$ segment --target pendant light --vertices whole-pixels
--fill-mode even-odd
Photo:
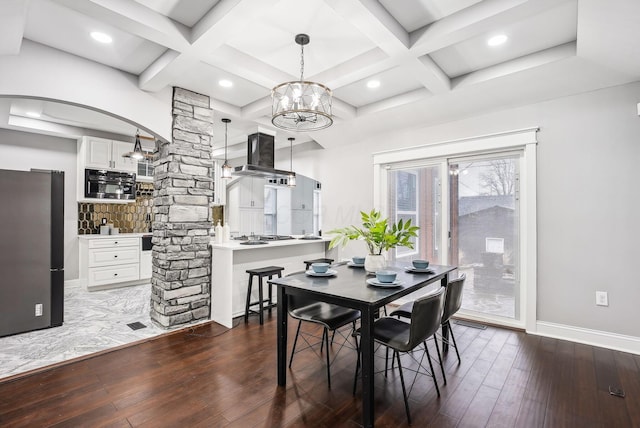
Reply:
[[[297,34],[294,41],[301,46],[301,64],[300,80],[282,83],[272,89],[272,122],[276,127],[290,131],[298,131],[303,132],[323,129],[328,127],[333,123],[332,112],[332,93],[330,89],[321,84],[304,80],[304,47],[311,40],[307,34]]]
[[[131,152],[126,153],[121,156],[128,158],[131,158],[137,161],[139,161],[147,157],[147,156],[143,151],[141,145],[139,131],[139,129],[137,129],[135,139],[134,150]]]
[[[288,139],[290,143],[290,173],[288,177],[288,180],[287,185],[290,187],[295,187],[296,185],[296,176],[294,170],[293,172],[292,163],[293,152],[292,150],[293,142],[296,138],[290,137]]]
[[[227,179],[232,178],[233,167],[228,164],[227,155],[227,142],[228,124],[232,121],[226,117],[221,120],[225,125],[225,159],[223,164],[221,168],[221,178]]]

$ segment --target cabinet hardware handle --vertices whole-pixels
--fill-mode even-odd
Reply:
[[[118,273],[114,273],[114,276],[118,276]]]
[[[118,256],[119,255],[114,255],[114,258],[117,258]]]

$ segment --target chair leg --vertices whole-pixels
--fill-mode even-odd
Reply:
[[[269,312],[271,315],[272,311],[272,285],[269,281],[268,284],[268,302]],[[271,275],[267,278],[270,280],[272,279],[273,275]]]
[[[247,295],[245,310],[244,322],[247,323],[248,321],[250,305],[251,301],[252,285],[253,279],[253,275],[250,274],[249,279]]]
[[[459,353],[453,332],[453,331],[450,325],[449,321],[447,321],[447,325],[448,331],[452,340],[454,348],[455,349],[459,364],[461,361]]]
[[[291,368],[292,363],[298,338],[301,326],[302,321],[300,319],[299,322],[294,340],[289,363],[289,368]]]
[[[388,367],[389,349],[390,348],[386,347],[385,356],[385,378],[387,377]]]
[[[325,336],[327,333],[327,329],[325,328],[323,328],[323,334],[321,340],[321,344],[320,353],[324,352],[323,351],[325,340]],[[327,353],[328,351],[328,345],[327,347]]]
[[[354,336],[356,345],[357,357],[357,361],[356,368],[354,376],[353,391],[353,395],[354,397],[356,393],[357,381],[358,373],[360,369],[360,362],[361,350],[360,350],[358,341],[357,336]]]
[[[327,330],[325,326],[324,339],[325,337],[326,349],[326,356],[327,372],[328,388],[331,389],[331,383],[330,366],[329,345],[328,331]]]
[[[259,319],[260,325],[263,325],[264,321],[263,314],[263,278],[261,275],[259,278],[259,303],[258,301],[259,309]]]
[[[430,354],[427,347],[425,345],[425,350],[429,364],[432,376],[437,393],[437,396],[440,397],[440,392],[439,388],[431,360]]]
[[[436,338],[434,334],[434,341],[438,357],[442,375],[443,377],[443,384],[446,385],[447,383],[443,362],[440,350],[437,341],[437,336]],[[424,344],[426,348],[426,340]]]
[[[404,378],[399,353],[394,350],[394,354],[396,357],[400,374],[401,383],[402,387],[406,414],[407,416],[408,424],[411,425],[411,419],[409,406],[408,399],[406,393]]]

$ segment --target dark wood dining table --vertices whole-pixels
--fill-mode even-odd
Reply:
[[[330,267],[336,272],[334,276],[312,276],[302,272],[268,281],[277,286],[277,371],[278,385],[286,387],[287,365],[288,295],[305,295],[321,301],[359,310],[361,315],[362,384],[362,421],[364,427],[374,427],[374,354],[373,323],[381,307],[417,290],[431,285],[435,291],[439,286],[446,286],[449,273],[457,268],[453,266],[444,266],[440,265],[430,266],[432,273],[411,273],[406,271],[404,265],[390,266],[385,269],[397,271],[397,280],[401,284],[396,287],[379,287],[367,284],[367,280],[376,277],[367,274],[363,268],[354,267],[343,264]]]

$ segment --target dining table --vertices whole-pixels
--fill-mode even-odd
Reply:
[[[315,274],[311,271],[303,271],[280,278],[274,278],[268,282],[277,286],[277,381],[279,386],[286,387],[287,369],[288,301],[287,295],[303,295],[319,301],[356,309],[361,312],[360,329],[360,344],[362,363],[362,422],[364,427],[374,427],[374,343],[373,332],[374,322],[382,307],[402,297],[429,286],[434,291],[447,284],[449,273],[458,268],[454,266],[438,265],[430,265],[428,270],[412,271],[411,267],[401,263],[388,266],[384,270],[394,270],[397,274],[395,282],[391,284],[378,284],[375,275],[367,273],[363,267],[350,263],[340,263],[332,266],[326,274]],[[425,293],[431,292],[426,288]]]

